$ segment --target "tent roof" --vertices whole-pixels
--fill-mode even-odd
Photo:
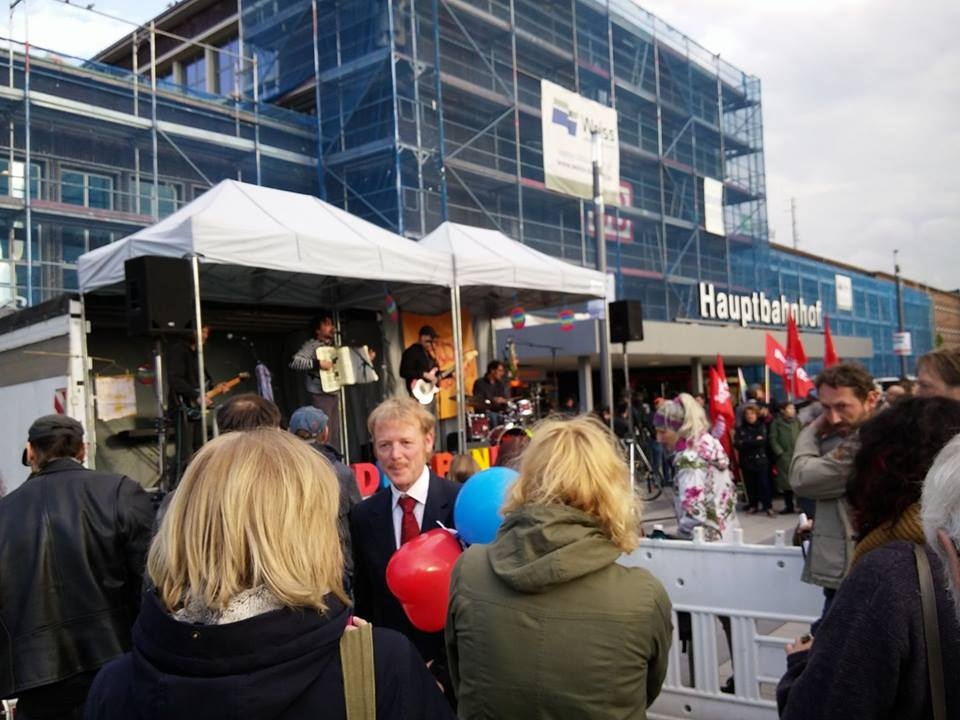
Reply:
[[[465,307],[484,302],[484,309],[492,314],[506,315],[517,302],[529,309],[554,306],[583,300],[587,297],[601,298],[605,296],[604,275],[598,271],[569,263],[536,250],[512,239],[497,230],[485,229],[446,221],[420,241],[420,245],[455,256],[456,265],[456,281],[461,288],[461,303]]]
[[[449,254],[429,249],[311,196],[226,180],[163,220],[124,239],[80,256],[78,267],[79,285],[83,294],[124,281],[124,260],[140,256],[184,257],[197,253],[202,264],[201,288],[205,299],[280,304],[301,304],[382,307],[385,294],[391,292],[399,304],[416,312],[439,312],[448,308],[452,272]]]

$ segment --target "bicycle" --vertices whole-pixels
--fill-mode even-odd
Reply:
[[[626,437],[620,441],[623,446],[630,471],[630,481],[635,493],[645,502],[652,501],[660,497],[663,491],[663,479],[662,472],[658,469],[654,469],[644,451],[642,442],[644,432],[639,433],[640,437]]]

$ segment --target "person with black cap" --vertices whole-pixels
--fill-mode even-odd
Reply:
[[[152,502],[139,484],[125,476],[89,470],[82,465],[85,455],[82,424],[67,415],[41,416],[30,426],[22,460],[32,471],[24,484],[0,500],[0,657],[0,698],[18,697],[17,716],[19,720],[35,718],[81,718],[88,690],[99,668],[131,648],[131,628],[139,608],[146,551],[150,540],[154,511]]]
[[[399,373],[409,394],[413,397],[413,386],[417,380],[424,380],[430,383],[437,383],[439,368],[433,352],[435,340],[440,336],[431,325],[423,325],[418,332],[418,342],[411,345],[405,349],[401,357]]]

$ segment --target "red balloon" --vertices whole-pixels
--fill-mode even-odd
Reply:
[[[449,600],[449,586],[453,567],[462,550],[459,541],[448,531],[438,528],[424,533],[402,546],[393,554],[386,568],[386,581],[390,590],[400,602],[411,623],[420,630],[427,632],[437,632],[444,628]]]

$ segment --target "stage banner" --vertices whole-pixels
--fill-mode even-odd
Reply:
[[[97,418],[102,421],[110,421],[131,416],[135,416],[137,411],[134,378],[132,374],[127,373],[122,375],[110,376],[99,375],[95,377],[95,383]]]
[[[585,98],[558,85],[541,79],[541,100],[544,178],[546,187],[561,193],[589,200],[593,200],[592,133],[596,129],[601,136],[602,169],[601,186],[605,205],[620,206],[619,152],[617,114],[615,110]]]
[[[450,312],[433,316],[412,314],[404,312],[402,316],[403,342],[405,348],[419,341],[418,330],[425,325],[431,325],[441,336],[435,341],[433,351],[438,364],[442,370],[455,367],[455,357],[453,340],[452,319]],[[438,395],[437,414],[438,419],[446,419],[456,417],[457,412],[456,393],[456,377],[451,377],[441,381]],[[475,350],[475,345],[471,314],[465,310],[461,310],[461,326],[463,330],[463,354]],[[464,387],[465,394],[468,398],[472,393],[473,385],[478,376],[476,359],[464,363],[465,382]]]

